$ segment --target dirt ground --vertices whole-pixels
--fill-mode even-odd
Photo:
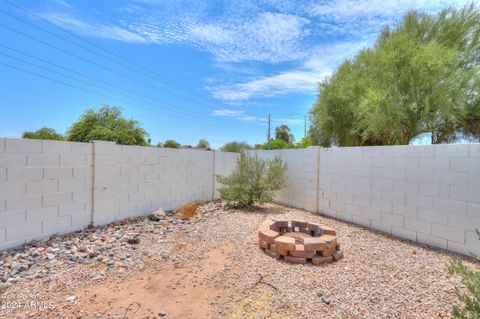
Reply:
[[[108,270],[105,264],[76,265],[60,271],[51,281],[34,280],[15,284],[0,296],[2,301],[1,318],[301,318],[449,318],[452,304],[457,303],[454,287],[462,287],[458,277],[449,275],[446,266],[455,255],[392,238],[354,225],[291,208],[269,204],[256,211],[236,211],[219,209],[195,222],[169,233],[166,241],[157,242],[153,233],[142,233],[139,247],[131,252],[145,257],[140,267],[130,272]],[[258,249],[257,228],[261,222],[274,216],[291,219],[301,219],[323,223],[336,229],[345,258],[336,263],[322,266],[288,264],[271,258]],[[48,303],[52,306],[35,309],[23,306],[12,310],[12,304],[28,300]],[[472,267],[480,268],[469,259],[463,258]],[[158,258],[160,250],[163,257],[168,251],[168,258]]]

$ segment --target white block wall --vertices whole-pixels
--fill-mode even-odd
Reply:
[[[317,203],[318,159],[320,147],[310,147],[305,149],[272,150],[250,151],[251,154],[255,154],[264,159],[272,159],[276,156],[280,156],[283,161],[287,164],[287,186],[278,192],[275,198],[275,202],[304,209],[310,211],[316,211]]]
[[[92,180],[92,145],[87,143],[77,143],[20,139],[0,138],[0,249],[17,246],[31,240],[44,238],[56,233],[78,230],[90,223],[91,215],[92,194],[91,190]]]
[[[279,193],[278,202],[314,211],[382,231],[395,236],[468,255],[471,251],[480,254],[480,243],[474,231],[480,227],[480,144],[446,145],[396,146],[368,147],[320,148],[318,172],[320,177],[317,197],[302,194],[309,194],[314,180],[315,173],[310,174],[308,167],[314,161],[314,151],[304,150],[274,151],[260,151],[256,153],[268,158],[275,154],[280,155],[289,165],[289,183],[287,187]]]
[[[185,203],[197,201],[207,201],[213,199],[213,152],[209,151],[180,149],[167,149],[151,147],[129,146],[116,145],[112,142],[95,141],[95,185],[94,224],[103,224],[135,216],[146,215],[159,208],[167,210],[175,209]]]
[[[96,224],[104,224],[130,217],[146,215],[159,208],[172,211],[185,203],[199,201],[208,201],[215,198],[215,174],[228,175],[233,168],[238,154],[196,150],[172,149],[117,145],[112,142],[97,141],[90,143],[77,143],[20,139],[0,138],[0,250],[21,245],[31,240],[47,238],[53,234],[79,230],[92,222]]]
[[[129,217],[145,215],[159,208],[174,209],[187,202],[211,200],[218,197],[216,175],[228,175],[234,168],[238,154],[196,150],[162,149],[150,147],[124,146],[109,142],[80,143],[0,138],[0,249],[17,246],[34,239],[43,239],[53,234],[79,230],[90,223],[103,224]],[[480,244],[473,230],[480,227],[480,144],[444,145],[331,148],[310,147],[306,149],[252,152],[263,158],[281,157],[288,165],[288,185],[277,194],[277,202],[324,214],[376,229],[400,237],[465,254],[471,251],[480,254]]]
[[[221,185],[217,182],[216,177],[217,175],[223,176],[227,176],[235,169],[238,157],[239,157],[239,153],[225,152],[218,151],[214,151],[214,167],[215,175],[213,179],[213,183],[215,191],[213,195],[214,199],[219,199],[220,195],[217,190]]]

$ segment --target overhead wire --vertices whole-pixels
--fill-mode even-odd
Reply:
[[[121,95],[127,98],[149,104],[154,105],[149,102],[142,100],[136,97],[132,97],[129,95],[122,92],[118,93],[111,90],[111,89],[96,85],[60,72],[45,67],[25,60],[2,52],[0,50],[0,55],[6,56],[12,59],[44,70],[56,74],[83,84],[97,88],[100,88],[106,91]],[[187,116],[191,115],[189,111],[178,110],[174,104],[162,101],[159,102],[163,104],[169,106],[173,106],[175,113],[179,111]],[[221,125],[221,123],[212,122],[211,118],[198,114],[198,116],[204,117],[206,121],[227,128],[231,129],[233,127],[229,126]],[[155,102],[155,99],[145,96],[145,98]],[[114,86],[121,91],[126,89],[116,86]],[[78,75],[84,75],[74,71],[70,71]],[[144,96],[140,94],[136,94],[136,92],[128,90],[132,92],[137,95]],[[1,44],[0,43],[0,47],[8,47]],[[244,132],[248,130],[242,129],[240,130]],[[21,52],[19,49],[17,52]],[[112,86],[114,85],[108,84]]]
[[[104,97],[110,99],[117,100],[117,98],[106,95],[105,94],[89,90],[79,86],[46,76],[45,75],[13,65],[0,61],[0,65],[1,65],[26,73],[60,84],[91,94]],[[189,121],[193,121],[190,117],[179,114],[176,112],[167,110],[170,113],[174,112],[171,117],[177,117],[185,119]],[[157,109],[152,108],[141,105],[136,105],[136,107],[151,111],[151,112],[160,113]],[[215,126],[222,129],[226,128],[217,124],[219,123],[213,123],[208,125]],[[250,131],[244,131],[250,133]]]

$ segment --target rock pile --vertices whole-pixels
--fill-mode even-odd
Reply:
[[[0,291],[20,281],[27,281],[40,278],[45,281],[50,281],[51,275],[55,274],[58,269],[72,268],[76,265],[83,264],[88,265],[100,262],[112,270],[122,268],[127,272],[141,264],[142,254],[134,253],[142,243],[143,237],[140,235],[151,233],[157,242],[161,242],[168,232],[175,231],[186,231],[190,222],[179,218],[170,213],[160,210],[155,213],[155,218],[138,218],[121,221],[103,226],[91,226],[77,232],[60,235],[54,235],[47,240],[39,241],[33,241],[21,247],[7,251],[0,252]],[[203,214],[213,210],[218,204],[210,203],[211,209],[204,207],[198,210]]]

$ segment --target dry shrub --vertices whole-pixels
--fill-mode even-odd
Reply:
[[[178,210],[177,210],[176,214],[182,217],[190,218],[194,217],[197,213],[197,209],[199,206],[199,204],[195,203],[189,203],[181,206],[182,207]]]

